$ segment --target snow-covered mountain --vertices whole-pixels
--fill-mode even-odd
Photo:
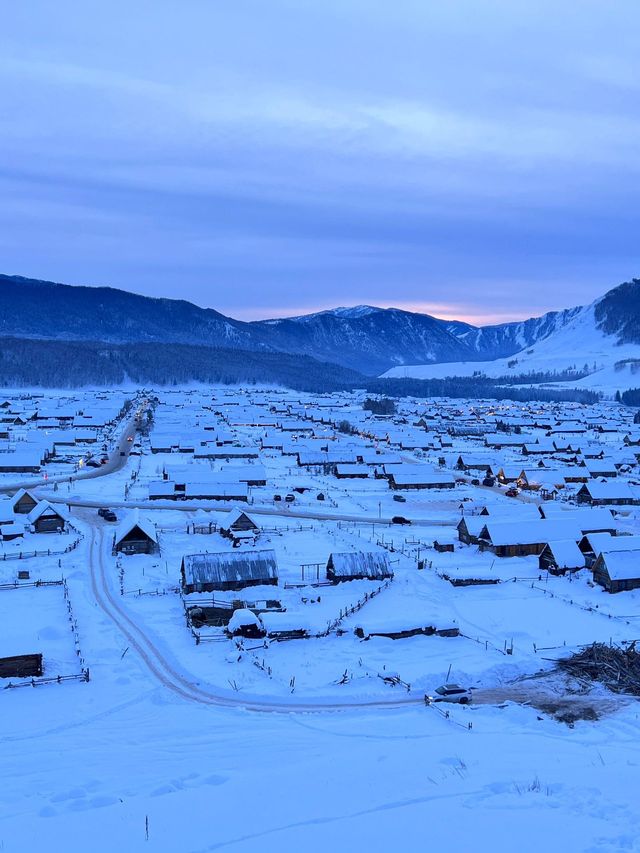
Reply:
[[[640,385],[640,279],[635,279],[612,290],[590,305],[539,318],[536,340],[524,338],[519,340],[530,340],[518,352],[503,358],[482,361],[472,360],[436,364],[406,365],[389,370],[383,375],[387,377],[437,378],[471,376],[478,372],[490,377],[508,377],[513,381],[529,375],[539,382],[546,373],[552,382],[554,372],[558,379],[579,387],[587,387],[610,392]],[[575,372],[578,377],[568,380],[562,373]],[[527,328],[519,332],[513,331],[515,341],[517,334],[527,335]]]
[[[182,300],[155,299],[112,288],[77,287],[0,274],[0,336],[119,343],[167,343],[230,348],[252,352],[277,352],[307,356],[374,376],[395,368],[393,375],[461,375],[481,370],[492,375],[575,365],[582,369],[585,363],[609,364],[638,354],[624,356],[619,345],[640,346],[640,284],[636,279],[615,289],[590,306],[549,313],[525,321],[481,327],[392,308],[385,309],[367,305],[340,308],[292,318],[242,322]],[[575,328],[585,321],[588,329],[572,342]]]
[[[560,311],[549,312],[539,317],[522,321],[479,327],[457,322],[449,323],[449,330],[461,341],[471,348],[478,358],[484,360],[491,360],[512,355],[534,344],[561,329],[575,316],[581,311],[581,306]]]
[[[408,312],[397,309],[384,309],[367,306],[360,306],[355,308],[340,308],[300,317],[258,322],[251,325],[262,331],[268,328],[268,335],[265,339],[272,347],[287,352],[299,352],[326,361],[334,361],[369,375],[378,374],[393,365],[400,365],[415,361],[416,354],[423,363],[474,358],[474,352],[467,344],[447,328],[447,323],[429,315]]]

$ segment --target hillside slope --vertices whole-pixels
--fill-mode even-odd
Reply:
[[[569,382],[572,386],[596,389],[611,393],[640,385],[640,280],[634,279],[610,291],[589,306],[562,313],[569,316],[553,332],[510,357],[481,362],[475,361],[441,363],[437,365],[408,365],[385,372],[385,377],[435,378],[472,376],[479,372],[488,377],[500,378],[507,377],[514,381],[524,381],[528,374],[548,374],[548,381],[553,381],[553,374],[572,370],[587,374]],[[542,381],[539,375],[535,381]]]

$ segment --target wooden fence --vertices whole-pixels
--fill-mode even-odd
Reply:
[[[0,590],[44,587],[51,586],[62,586],[64,599],[67,607],[67,615],[73,637],[75,651],[81,671],[75,674],[37,677],[15,683],[10,682],[2,687],[7,689],[25,686],[37,686],[42,684],[59,683],[72,680],[89,682],[90,678],[90,672],[81,650],[77,622],[74,617],[66,578],[58,580],[8,583],[0,585]]]

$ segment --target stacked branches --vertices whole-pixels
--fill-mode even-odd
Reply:
[[[576,654],[558,661],[559,668],[578,679],[599,682],[613,692],[640,696],[640,654],[636,649],[635,640],[625,648],[596,642],[586,647]]]

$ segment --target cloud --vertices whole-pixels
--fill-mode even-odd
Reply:
[[[426,4],[410,0],[393,9],[355,0],[298,3],[276,0],[268,7],[250,0],[237,4],[116,3],[83,15],[63,0],[55,9],[35,0],[36,12],[15,5],[6,11],[0,42],[0,195],[0,248],[11,271],[185,296],[235,314],[289,312],[348,301],[417,306],[467,317],[513,317],[583,301],[638,272],[636,201],[639,190],[637,87],[640,65],[631,34],[640,17],[637,4],[621,2],[614,17],[590,0],[573,8],[488,0],[480,17],[475,3]]]

